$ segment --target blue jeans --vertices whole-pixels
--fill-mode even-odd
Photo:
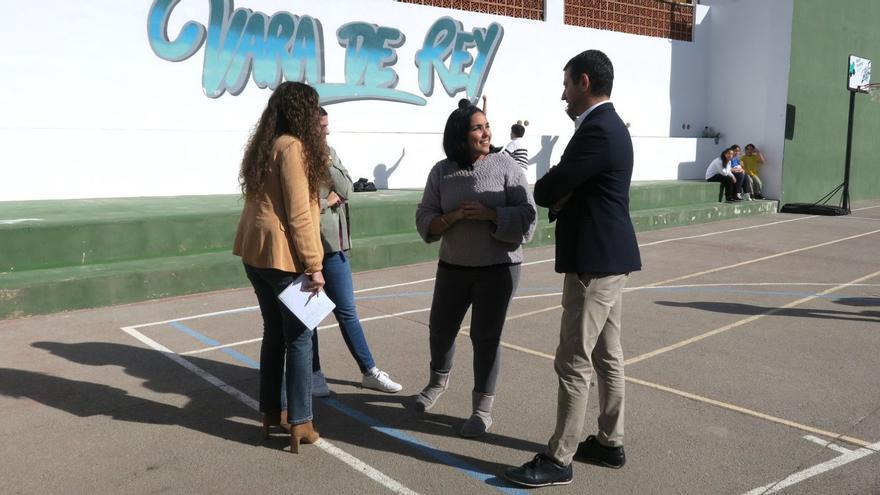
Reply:
[[[324,289],[326,293],[336,306],[333,312],[339,325],[344,341],[362,373],[365,373],[376,365],[372,356],[357,314],[353,289],[352,274],[347,253],[343,251],[339,251],[325,254],[323,261],[323,274],[325,281]],[[312,371],[320,370],[320,364],[318,340],[318,332],[314,332],[312,339]]]
[[[276,296],[296,278],[297,274],[271,269],[257,268],[244,264],[245,272],[253,287],[257,297],[264,324],[263,336],[260,356],[260,411],[266,413],[282,410],[282,381],[284,381],[285,395],[293,399],[290,405],[283,405],[288,411],[288,421],[293,424],[301,424],[312,420],[311,393],[311,357],[312,349],[311,338],[314,331],[305,327],[283,304]],[[285,371],[285,350],[286,352],[286,374]]]

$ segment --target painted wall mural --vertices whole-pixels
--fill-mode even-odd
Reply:
[[[398,28],[354,21],[344,24],[336,31],[337,43],[345,50],[344,82],[325,82],[324,59],[325,49],[323,29],[320,20],[307,15],[300,16],[284,11],[269,15],[246,8],[235,8],[232,0],[210,0],[208,27],[196,21],[186,21],[175,38],[169,37],[168,25],[172,12],[181,0],[154,0],[148,14],[147,32],[150,45],[156,56],[172,62],[180,62],[193,56],[205,45],[202,85],[207,97],[218,98],[226,92],[232,95],[241,94],[251,77],[258,87],[274,89],[284,80],[309,83],[319,92],[323,105],[356,100],[379,100],[424,106],[434,90],[435,78],[439,80],[448,96],[455,96],[463,91],[468,99],[475,100],[479,97],[504,34],[503,27],[495,22],[486,27],[465,31],[461,22],[450,17],[443,17],[436,20],[425,35],[421,49],[416,52],[414,63],[418,73],[419,94],[398,89],[399,76],[394,67],[398,61],[397,50],[406,43],[406,35]]]

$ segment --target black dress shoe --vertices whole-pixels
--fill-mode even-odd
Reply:
[[[614,447],[607,447],[600,444],[594,435],[589,435],[585,441],[580,443],[573,458],[579,461],[618,469],[623,467],[626,461],[624,446]]]
[[[563,485],[571,483],[573,476],[572,465],[560,466],[544,454],[537,454],[533,460],[517,468],[511,468],[506,471],[504,475],[511,482],[528,487],[540,487],[554,485]]]

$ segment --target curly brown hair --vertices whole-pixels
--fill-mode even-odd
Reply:
[[[320,186],[329,182],[328,151],[325,135],[320,126],[319,96],[315,89],[305,84],[297,82],[284,82],[275,89],[250,137],[243,156],[239,177],[239,183],[244,196],[260,192],[269,169],[272,163],[272,151],[275,140],[282,135],[291,135],[302,141],[309,192],[313,200],[317,200]]]

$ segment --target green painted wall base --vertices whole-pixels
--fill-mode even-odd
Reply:
[[[231,245],[241,206],[238,196],[202,196],[196,197],[110,199],[24,202],[0,202],[0,235],[3,241],[0,253],[0,319],[118,304],[223,289],[249,286],[238,258],[231,254]],[[357,271],[436,260],[439,243],[425,244],[414,231],[414,213],[421,191],[385,191],[356,195],[352,201],[353,242],[352,267]],[[775,213],[776,201],[755,201],[730,204],[716,203],[718,185],[694,181],[634,182],[631,192],[631,213],[637,232],[744,216]],[[539,224],[531,246],[553,245],[553,226],[546,221],[546,210],[539,211]]]

